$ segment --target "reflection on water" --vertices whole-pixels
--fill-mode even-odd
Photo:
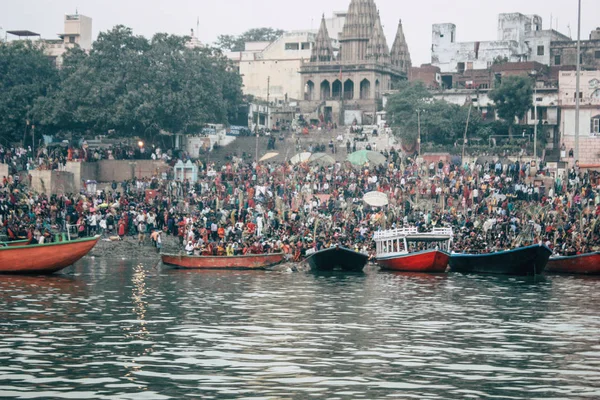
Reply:
[[[449,274],[370,273],[366,274],[295,274],[253,271],[196,271],[174,270],[135,262],[86,259],[59,276],[41,277],[0,276],[0,397],[31,398],[181,398],[188,395],[203,398],[383,398],[389,396],[416,398],[600,398],[600,346],[599,279],[556,276],[529,278]]]

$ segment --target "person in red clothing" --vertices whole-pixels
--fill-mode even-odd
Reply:
[[[248,233],[251,235],[253,235],[256,229],[256,225],[251,219],[246,225],[248,229]]]

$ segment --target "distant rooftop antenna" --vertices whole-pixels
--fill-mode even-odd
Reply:
[[[572,39],[571,28],[569,23],[567,26],[567,27],[569,34],[569,38]]]
[[[78,15],[78,9],[76,6],[76,10],[75,15]]]
[[[199,25],[200,21],[199,20],[199,15],[197,18],[196,33],[196,35],[198,35],[199,29]]]

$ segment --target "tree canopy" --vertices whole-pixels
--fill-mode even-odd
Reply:
[[[505,120],[509,125],[509,134],[511,137],[515,118],[522,119],[531,107],[533,103],[533,93],[532,82],[529,78],[521,76],[510,76],[503,79],[500,86],[490,92],[489,97],[495,104],[499,117]]]
[[[59,75],[49,58],[45,56],[40,48],[28,41],[11,43],[0,43],[0,134],[1,142],[17,140],[25,133],[28,120],[31,125],[35,124],[34,104],[38,99],[42,98],[55,89],[59,82]]]
[[[35,97],[32,112],[37,122],[47,133],[72,132],[106,133],[110,131],[122,136],[150,137],[161,131],[176,133],[198,133],[206,123],[227,123],[242,101],[241,77],[219,50],[206,48],[187,48],[186,43],[189,38],[161,33],[157,34],[150,40],[133,34],[132,29],[122,26],[117,26],[111,30],[100,33],[89,54],[77,48],[70,50],[64,57],[61,70],[52,69],[44,74],[55,74],[58,78],[58,84],[50,86]],[[0,82],[4,82],[7,78],[2,74]]]
[[[421,142],[447,145],[457,142],[462,143],[469,111],[466,99],[464,107],[441,100],[435,100],[422,82],[415,82],[402,82],[399,87],[399,92],[391,96],[388,100],[386,108],[388,121],[394,130],[402,139],[404,144],[412,145],[417,143],[419,123],[421,131]],[[467,133],[468,137],[483,136],[490,133],[482,125],[482,116],[477,110],[472,109]]]
[[[223,50],[234,51],[243,51],[247,42],[265,41],[272,42],[283,34],[285,32],[281,29],[267,28],[253,28],[237,36],[235,35],[219,35],[215,44],[216,47]]]

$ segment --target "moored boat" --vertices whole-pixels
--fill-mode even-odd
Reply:
[[[54,273],[71,265],[86,255],[96,244],[100,237],[99,235],[94,237],[72,240],[65,240],[58,242],[28,245],[0,247],[0,273]]]
[[[430,232],[418,232],[417,227],[411,227],[374,232],[374,238],[376,245],[376,260],[382,269],[400,271],[437,273],[446,271],[450,256],[449,252],[453,236],[452,228],[435,228]]]
[[[532,245],[511,250],[480,254],[451,254],[449,262],[451,272],[454,272],[517,275],[526,276],[539,274],[543,272],[545,268],[552,251],[545,245]]]
[[[595,274],[600,274],[600,252],[592,252],[594,253],[589,253],[570,256],[565,256],[551,257],[548,262],[546,268],[546,272],[552,273],[571,274],[586,274],[590,275]]]
[[[0,242],[0,247],[10,247],[23,246],[29,244],[31,241],[31,239],[25,239],[21,240],[16,240],[4,242]]]
[[[162,253],[161,258],[163,263],[185,269],[263,269],[281,263],[285,258],[285,253],[254,254],[231,256],[206,256],[202,255],[198,256],[183,254],[174,254]]]
[[[368,261],[368,255],[346,248],[339,246],[335,246],[312,253],[306,260],[313,271],[329,271],[340,270],[350,272],[361,272]]]

